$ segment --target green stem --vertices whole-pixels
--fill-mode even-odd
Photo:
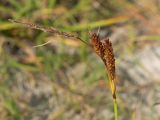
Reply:
[[[115,120],[118,120],[118,114],[117,103],[116,99],[113,99],[114,103],[114,114]]]

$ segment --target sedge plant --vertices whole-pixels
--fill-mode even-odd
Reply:
[[[65,37],[75,39],[77,39],[81,41],[86,44],[94,50],[96,54],[100,57],[104,64],[108,75],[110,86],[110,87],[112,94],[113,101],[114,107],[114,114],[115,120],[118,120],[118,112],[116,96],[116,81],[115,64],[115,60],[113,51],[112,44],[108,38],[106,40],[102,41],[100,39],[99,34],[95,33],[92,33],[91,36],[91,44],[89,44],[85,41],[81,39],[81,38],[74,34],[63,32],[60,31],[52,27],[45,27],[38,25],[30,23],[14,20],[12,20],[10,19],[11,22],[21,24],[27,27],[34,29],[36,29],[53,34],[59,35]],[[49,41],[43,44],[34,46],[35,47],[39,47],[47,44],[51,42],[52,41]]]

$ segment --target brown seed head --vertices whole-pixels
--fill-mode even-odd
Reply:
[[[113,98],[116,98],[116,90],[115,79],[116,75],[115,74],[115,62],[113,50],[111,42],[110,43],[109,39],[103,40],[105,41],[100,41],[100,40],[99,36],[95,33],[94,32],[91,36],[91,43],[93,48],[97,55],[101,58],[104,63],[107,70],[110,82],[112,92]]]

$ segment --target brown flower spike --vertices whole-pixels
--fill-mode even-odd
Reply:
[[[105,41],[100,41],[99,35],[98,35],[95,33],[94,32],[91,36],[91,43],[93,47],[94,50],[100,58],[101,58],[105,65],[108,75],[111,89],[113,98],[116,99],[116,90],[115,77],[116,79],[115,70],[115,62],[113,50],[111,42],[110,43],[109,39],[103,40]]]

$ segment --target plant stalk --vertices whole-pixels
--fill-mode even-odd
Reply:
[[[117,110],[118,106],[117,108],[117,103],[116,99],[113,99],[114,105],[114,117],[115,119],[113,120],[118,120],[118,108]]]

